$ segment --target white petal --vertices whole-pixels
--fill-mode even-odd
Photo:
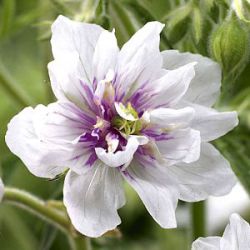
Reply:
[[[209,195],[220,196],[224,195],[230,192],[236,181],[235,175],[232,171],[228,162],[211,144],[207,143],[202,143],[201,148],[200,159],[197,161],[190,164],[184,164],[184,163],[169,167],[169,171],[173,174],[172,178],[176,180],[179,185],[180,195],[180,199],[190,202],[203,200],[207,198]]]
[[[110,152],[106,152],[106,150],[102,148],[95,148],[96,153],[98,158],[102,161],[107,165],[111,167],[118,167],[123,165],[129,162],[133,159],[133,156],[136,151],[138,147],[141,143],[141,137],[138,138],[137,136],[130,136],[128,139],[127,144],[124,150],[122,151],[118,151],[115,153]],[[142,139],[143,144],[146,144],[148,141],[146,137],[143,137],[143,141]]]
[[[65,102],[66,101],[71,101],[86,112],[90,113],[92,108],[91,103],[93,102],[88,102],[89,98],[91,98],[85,90],[84,87],[88,87],[88,82],[86,81],[82,67],[79,61],[79,56],[74,54],[64,55],[63,59],[58,58],[48,64],[48,69],[51,83],[53,91],[58,100]],[[92,90],[92,86],[88,88]]]
[[[0,177],[0,203],[2,199],[4,194],[4,185]]]
[[[174,105],[179,102],[179,101],[185,94],[187,90],[192,79],[194,78],[195,74],[194,67],[195,63],[190,63],[185,65],[174,70],[166,71],[165,75],[160,78],[152,83],[154,87],[154,95],[152,98],[152,103],[154,107],[162,106],[169,107],[173,106]]]
[[[237,114],[236,112],[219,112],[213,109],[198,105],[192,105],[192,106],[195,110],[195,116],[192,122],[191,127],[201,132],[201,135],[202,141],[211,141],[226,134],[236,126],[238,125],[238,121]]]
[[[133,121],[139,120],[138,119],[138,117],[135,117],[131,112],[127,112],[130,111],[121,103],[116,102],[114,103],[115,107],[115,108],[120,117],[121,117],[126,120]]]
[[[228,249],[227,246],[230,246],[231,249],[244,250],[250,249],[250,228],[249,224],[238,215],[233,213],[230,217],[230,222],[227,226],[225,230],[222,238],[221,245],[222,249],[224,250]]]
[[[201,237],[199,238],[193,242],[192,246],[192,250],[223,250],[220,247],[220,237],[209,237],[205,238]],[[229,250],[228,248],[227,250]]]
[[[148,211],[155,221],[160,224],[161,227],[166,228],[172,228],[176,227],[175,209],[176,209],[178,198],[178,194],[173,186],[171,181],[168,177],[167,174],[162,171],[154,166],[150,165],[139,165],[139,162],[133,161],[123,174],[124,177],[131,186],[133,187],[140,197]]]
[[[168,161],[172,164],[178,162],[184,162],[189,163],[198,160],[200,155],[200,132],[192,129],[181,129],[175,131],[171,133],[168,133],[169,139],[165,140],[157,141],[156,144],[160,152],[164,158]]]
[[[195,69],[195,76],[191,82],[188,90],[183,98],[188,101],[207,106],[211,106],[214,104],[220,93],[221,77],[221,69],[218,63],[215,62],[210,59],[197,54],[187,53],[181,53],[175,50],[168,50],[162,52],[163,60],[163,66],[168,70],[172,70],[191,62],[197,62]]]
[[[193,118],[195,113],[193,108],[187,107],[182,109],[178,109],[160,108],[149,111],[149,115],[150,125],[156,125],[162,128],[182,128],[187,126]]]
[[[81,69],[83,76],[82,80],[88,83],[92,83],[93,79],[92,64],[94,51],[99,37],[103,29],[99,26],[94,24],[90,24],[73,21],[63,16],[59,16],[53,24],[52,27],[52,37],[51,41],[53,54],[54,58],[60,60],[71,55],[77,56],[79,61],[81,65]]]
[[[12,119],[8,125],[8,130],[5,139],[8,146],[12,152],[19,157],[20,157],[31,173],[37,176],[41,177],[52,178],[62,172],[66,169],[64,160],[66,155],[68,154],[67,150],[62,148],[62,147],[51,143],[47,143],[39,139],[34,126],[34,121],[35,117],[39,116],[44,117],[42,105],[39,105],[35,110],[30,107],[26,108],[18,114]]]
[[[119,171],[108,167],[103,164],[99,164],[83,175],[78,175],[71,171],[70,170],[66,176],[64,186],[64,202],[73,225],[81,233],[90,237],[98,237],[100,236],[109,230],[114,230],[121,221],[117,212],[117,210],[124,205],[125,201],[124,194],[121,185],[121,179]]]
[[[248,223],[244,220],[237,214],[232,214],[230,217],[230,222],[227,226],[222,237],[216,237],[200,238],[195,241],[192,246],[192,250],[230,250],[228,249],[237,250],[245,250],[250,249],[250,227]]]
[[[114,70],[115,68],[117,58],[119,50],[114,32],[104,31],[103,31],[99,37],[99,38],[96,45],[95,50],[93,57],[93,73],[97,80],[97,82],[104,79],[110,69]]]
[[[121,93],[125,93],[134,92],[130,88],[136,89],[147,81],[154,78],[155,74],[157,74],[161,68],[162,64],[162,58],[159,49],[160,36],[159,35],[164,26],[164,25],[158,22],[149,22],[143,27],[135,33],[127,43],[125,43],[120,52],[119,55],[117,70],[118,78],[118,82]]]
[[[34,117],[33,122],[35,133],[40,141],[44,142],[44,144],[51,144],[54,149],[56,147],[61,148],[62,153],[64,152],[63,159],[61,156],[63,162],[63,166],[70,168],[77,172],[79,174],[83,173],[89,169],[89,160],[94,153],[93,141],[85,142],[79,142],[79,138],[86,132],[91,133],[91,129],[95,123],[95,118],[93,118],[87,114],[83,113],[81,109],[80,109],[72,103],[57,103],[59,102],[50,104],[46,107],[41,105],[37,106],[34,113]]]
[[[89,115],[84,113],[78,107],[71,103],[53,103],[45,107],[41,105],[35,109],[41,108],[41,113],[35,113],[36,117],[35,116],[34,123],[36,132],[41,140],[54,142],[61,143],[71,143],[77,139],[81,135],[85,132],[90,132],[94,125],[96,121],[96,117],[87,116]]]

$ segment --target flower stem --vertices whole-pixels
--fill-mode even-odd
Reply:
[[[92,250],[90,240],[87,236],[82,235],[75,230],[67,214],[66,209],[61,201],[55,200],[44,201],[29,193],[25,191],[10,187],[4,186],[4,196],[2,202],[12,204],[32,213],[58,228],[64,233],[65,233],[68,238],[71,250]],[[116,229],[111,231],[106,232],[103,236],[106,237],[110,237],[119,238],[121,235],[120,230]]]
[[[15,188],[5,187],[4,197],[3,198],[3,202],[11,203],[28,211],[31,212],[36,215],[54,225],[64,232],[68,232],[73,233],[73,229],[69,219],[68,218],[66,214],[61,211],[50,206],[49,205],[49,204],[25,191],[20,190]]]
[[[191,205],[192,223],[192,230],[193,228],[192,235],[192,240],[194,240],[198,238],[206,235],[206,205],[204,201],[200,201],[202,202],[196,202]]]

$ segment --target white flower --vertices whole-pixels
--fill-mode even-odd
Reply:
[[[250,248],[250,228],[249,224],[238,215],[233,213],[230,217],[230,221],[226,228],[222,237],[215,237],[199,238],[195,241],[193,242],[192,246],[192,250],[249,250]]]
[[[34,108],[28,107],[15,116],[8,125],[6,141],[11,151],[20,157],[29,170],[35,175],[41,177],[52,178],[69,168],[64,185],[64,203],[73,224],[77,230],[86,235],[96,237],[116,227],[121,222],[117,210],[125,204],[125,200],[122,184],[122,179],[126,180],[138,193],[152,217],[164,228],[176,227],[175,211],[178,199],[189,201],[196,201],[206,199],[208,195],[223,195],[229,192],[235,183],[235,178],[228,163],[209,142],[225,134],[238,124],[236,112],[226,112],[220,113],[211,108],[219,94],[221,75],[220,67],[214,62],[199,55],[174,51],[159,52],[159,35],[163,27],[162,23],[154,22],[147,23],[119,50],[114,32],[107,31],[96,25],[72,21],[60,15],[52,26],[52,49],[55,60],[48,65],[52,88],[58,101],[47,106],[39,105]]]

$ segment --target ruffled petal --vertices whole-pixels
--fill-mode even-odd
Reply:
[[[222,237],[216,237],[198,238],[192,245],[192,250],[227,250],[231,249],[244,250],[250,249],[250,227],[248,223],[244,220],[237,214],[232,214],[230,217],[230,221],[226,228]]]
[[[42,113],[35,113],[33,122],[36,133],[40,140],[46,143],[50,143],[65,149],[64,162],[64,166],[72,169],[79,174],[83,173],[88,170],[90,166],[94,163],[97,158],[95,154],[94,148],[97,138],[90,135],[93,127],[97,119],[85,113],[75,105],[72,103],[61,103],[57,102],[51,104],[46,107],[40,106]]]
[[[121,223],[117,210],[124,205],[125,201],[123,190],[121,186],[121,179],[119,170],[108,167],[103,164],[97,164],[88,172],[82,175],[78,175],[70,170],[66,176],[64,186],[64,202],[73,225],[79,232],[90,237],[98,237],[110,230],[115,229],[117,225]]]
[[[202,141],[211,141],[216,139],[224,135],[234,128],[234,127],[238,125],[238,121],[237,112],[219,112],[213,109],[198,105],[195,105],[187,104],[192,106],[195,110],[195,116],[192,122],[191,127],[195,129],[200,131]]]
[[[158,22],[149,22],[143,27],[134,34],[128,42],[124,44],[119,54],[117,67],[116,72],[117,72],[116,87],[119,95],[127,94],[127,97],[134,92],[134,90],[138,88],[155,77],[161,69],[162,63],[162,58],[159,49],[160,35],[159,35],[164,26],[164,25]]]
[[[108,152],[103,148],[95,148],[95,151],[97,155],[97,157],[107,165],[111,167],[118,167],[130,162],[133,158],[133,156],[137,149],[139,145],[147,144],[148,140],[146,137],[142,136],[130,136],[127,141],[127,145],[126,145],[124,150],[122,151],[118,151],[114,153],[112,152]]]
[[[195,66],[195,76],[192,80],[189,88],[183,98],[188,101],[209,107],[213,105],[217,99],[220,93],[221,79],[221,69],[219,64],[210,59],[197,54],[187,53],[181,53],[175,50],[168,50],[162,52],[163,60],[163,64],[164,68],[168,70],[172,70],[191,62],[198,62]]]
[[[151,105],[150,106],[151,108],[162,107],[171,107],[179,102],[179,101],[185,94],[189,87],[190,82],[194,78],[195,74],[194,65],[197,63],[193,62],[195,63],[190,63],[173,70],[167,71],[166,72],[163,76],[152,83],[153,87],[154,86],[152,98],[150,100]]]
[[[156,144],[159,150],[159,151],[166,162],[167,165],[171,165],[176,163],[179,162],[183,162],[188,163],[193,162],[199,159],[200,153],[200,135],[199,131],[187,128],[188,129],[181,129],[168,133],[166,138],[162,140],[156,141]]]
[[[51,42],[53,55],[56,60],[66,59],[63,61],[67,62],[68,57],[71,55],[78,59],[80,69],[82,76],[82,80],[90,85],[93,81],[93,71],[92,66],[94,50],[100,35],[103,30],[100,26],[93,24],[83,23],[71,20],[63,16],[59,16],[55,21],[52,26],[52,37]],[[68,62],[68,66],[70,67],[70,62]]]
[[[115,67],[119,50],[117,43],[116,37],[114,32],[104,31],[100,34],[100,35],[96,45],[93,57],[93,73],[98,84],[99,81],[105,79],[106,76],[109,70],[115,70]]]
[[[128,168],[123,173],[123,175],[126,180],[135,190],[137,192],[148,211],[155,221],[160,224],[161,227],[166,228],[172,228],[176,227],[175,209],[176,209],[178,198],[178,193],[175,188],[168,176],[164,171],[156,167],[151,164],[146,164],[142,165],[138,162],[134,160]]]
[[[10,150],[22,160],[29,170],[30,172],[39,177],[52,178],[64,171],[66,168],[64,160],[65,160],[65,156],[69,153],[68,149],[67,149],[55,144],[46,142],[40,139],[35,127],[37,117],[44,117],[44,112],[46,108],[40,104],[34,109],[30,107],[26,108],[18,114],[12,119],[8,125],[8,130],[5,139],[8,146]]]
[[[91,133],[92,129],[96,122],[96,118],[90,115],[86,114],[80,109],[72,103],[65,103],[58,102],[47,105],[49,106],[46,107],[43,106],[43,114],[39,113],[37,116],[35,112],[34,124],[36,129],[36,131],[41,140],[48,141],[60,144],[71,143],[75,142],[81,135],[87,132]],[[39,106],[42,107],[42,105]]]
[[[228,248],[234,249],[245,250],[250,249],[250,227],[248,223],[244,220],[237,214],[232,214],[230,217],[230,221],[225,230],[223,236],[221,240],[221,247],[223,250],[230,249]]]
[[[199,238],[193,242],[192,246],[192,250],[225,250],[220,248],[220,237],[209,237],[205,238],[201,237]]]
[[[170,129],[183,128],[187,126],[191,121],[194,117],[195,112],[193,108],[187,107],[186,108],[180,109],[159,108],[148,112],[148,114],[144,114],[143,116],[147,116],[149,117],[144,117],[149,120],[150,126],[156,126],[162,128]]]
[[[236,183],[236,179],[234,174],[232,171],[228,162],[211,144],[207,143],[201,143],[201,151],[199,160],[190,164],[184,164],[184,163],[169,167],[169,171],[172,173],[172,177],[178,183],[180,195],[180,199],[190,202],[198,201],[206,199],[210,195],[217,196],[221,196],[226,194],[230,192],[232,188]]]
[[[93,86],[89,86],[88,82],[84,77],[84,71],[82,71],[81,64],[79,61],[79,55],[69,54],[60,59],[58,58],[48,64],[48,68],[52,89],[55,95],[59,101],[65,102],[69,101],[75,104],[87,113],[92,113],[96,110],[96,106],[93,102]]]

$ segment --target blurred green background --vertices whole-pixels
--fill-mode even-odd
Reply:
[[[231,162],[233,169],[246,189],[250,191],[250,161],[249,157],[250,147],[250,99],[249,24],[237,18],[230,10],[231,1],[223,0],[151,0],[112,0],[108,1],[96,0],[89,1],[67,0],[0,0],[0,150],[0,167],[1,175],[6,185],[13,186],[29,191],[44,199],[61,199],[63,179],[49,181],[37,178],[30,174],[19,159],[10,153],[4,142],[4,137],[8,121],[25,106],[34,105],[41,103],[48,104],[54,100],[50,87],[47,71],[47,63],[52,60],[50,45],[50,26],[54,19],[60,14],[79,20],[97,23],[108,29],[115,27],[120,46],[127,41],[136,30],[148,21],[157,20],[166,24],[165,28],[161,37],[161,49],[178,49],[182,51],[189,51],[211,57],[221,63],[223,70],[223,82],[221,99],[217,102],[217,108],[221,110],[238,110],[240,119],[240,127],[214,143]],[[120,227],[123,236],[119,239],[107,238],[101,238],[92,241],[94,249],[167,250],[185,250],[190,248],[192,238],[191,221],[189,214],[191,204],[179,203],[177,214],[180,222],[178,229],[168,230],[161,229],[148,214],[146,210],[134,192],[127,187],[127,205],[119,211],[123,221]],[[63,234],[33,215],[9,205],[1,204],[0,209],[0,250],[54,250],[69,249],[67,241]],[[84,8],[86,2],[90,2],[88,16]],[[244,15],[248,17],[247,4]]]

